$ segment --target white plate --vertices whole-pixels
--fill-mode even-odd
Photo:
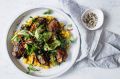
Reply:
[[[73,35],[73,36],[77,38],[77,41],[73,44],[72,44],[70,49],[68,53],[68,57],[66,61],[67,62],[65,62],[58,66],[51,68],[47,70],[43,69],[39,69],[41,70],[39,72],[35,72],[28,75],[31,76],[33,78],[50,78],[48,79],[55,77],[56,77],[62,74],[72,67],[72,66],[75,62],[79,53],[80,43],[80,39],[79,32],[77,28],[69,16],[68,16],[63,12],[59,10],[54,8],[49,8],[53,10],[53,14],[50,14],[55,17],[60,21],[62,21],[66,23],[67,24],[72,24],[72,26],[73,30],[71,31]],[[29,10],[25,12],[15,19],[15,20],[12,24],[9,30],[7,38],[7,47],[8,53],[10,57],[10,58],[17,68],[22,71],[26,74],[26,65],[23,64],[18,60],[14,57],[13,57],[11,53],[12,51],[13,46],[10,41],[11,38],[15,30],[19,28],[19,26],[31,16],[37,16],[35,15],[43,16],[43,12],[44,12],[49,9],[46,7],[42,8],[41,6],[41,8],[37,8]]]

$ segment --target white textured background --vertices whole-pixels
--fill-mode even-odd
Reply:
[[[11,23],[18,15],[19,14],[23,11],[33,7],[38,7],[42,4],[45,4],[57,7],[59,8],[60,6],[58,0],[0,0],[0,79],[32,79],[27,76],[25,76],[17,71],[16,70],[13,64],[11,63],[6,50],[6,38],[7,32],[9,28]],[[118,34],[120,34],[120,0],[76,0],[82,5],[89,6],[97,8],[101,8],[104,12],[105,16],[105,21],[103,27],[107,28],[109,30],[114,32]],[[67,72],[63,75],[55,79],[120,79],[120,68],[113,69],[109,69],[91,68],[84,68],[80,69],[78,64],[75,64],[78,66],[75,66],[72,68]]]

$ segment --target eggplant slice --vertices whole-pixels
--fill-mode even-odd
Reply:
[[[18,59],[19,59],[24,55],[25,49],[22,44],[18,44],[20,45],[14,45],[12,55]]]
[[[48,25],[48,31],[53,31],[54,32],[60,29],[60,25],[58,21],[55,19],[53,19]]]
[[[58,64],[59,63],[60,63],[66,60],[66,59],[68,55],[66,54],[68,53],[60,49],[58,49],[57,52],[56,56]]]

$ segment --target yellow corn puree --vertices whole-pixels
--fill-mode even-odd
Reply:
[[[55,18],[52,16],[42,16],[48,20],[48,22],[49,22]]]
[[[34,53],[32,54],[26,58],[23,58],[22,61],[24,64],[32,64],[34,66],[41,67],[45,69],[48,69],[49,67],[50,66],[46,66],[39,63]]]
[[[63,30],[61,33],[64,38],[69,38],[71,35],[69,31],[67,30]]]
[[[32,23],[32,18],[30,18],[25,22],[25,26],[26,25],[30,26]]]

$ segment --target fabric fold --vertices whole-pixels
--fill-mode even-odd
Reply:
[[[78,61],[79,61],[86,57],[86,55],[87,57],[89,53],[87,52],[90,52],[91,46],[92,48],[92,43],[95,42],[97,43],[99,39],[99,37],[102,31],[102,29],[100,29],[97,31],[92,31],[88,30],[84,27],[81,25],[81,20],[80,22],[81,18],[80,18],[83,13],[83,12],[88,8],[77,4],[74,0],[60,0],[61,5],[64,12],[70,15],[74,22],[77,26],[79,30],[81,39],[81,52],[82,52],[80,57]],[[91,52],[93,51],[92,49]],[[95,40],[97,41],[94,41]]]
[[[62,6],[63,11],[69,15],[77,26],[80,33],[81,41],[80,58],[78,59],[79,67],[84,67],[82,66],[87,67],[85,66],[89,67],[93,67],[110,68],[115,68],[120,66],[120,43],[119,45],[120,40],[120,36],[114,33],[107,30],[103,30],[103,28],[97,29],[99,30],[91,31],[87,29],[83,26],[81,24],[81,16],[84,12],[84,11],[89,8],[80,5],[73,0],[60,0],[60,2]]]

